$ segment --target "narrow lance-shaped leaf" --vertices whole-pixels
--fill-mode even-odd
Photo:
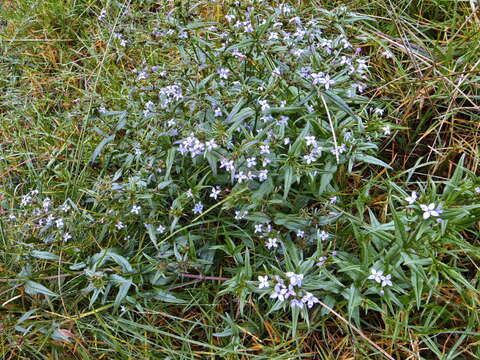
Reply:
[[[45,294],[43,295],[50,296],[58,296],[57,294],[51,291],[43,285],[39,283],[30,280],[25,283],[25,292],[30,295]]]

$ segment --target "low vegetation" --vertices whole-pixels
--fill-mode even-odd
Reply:
[[[480,181],[478,177],[480,4],[474,1],[424,0],[414,2],[381,0],[341,2],[331,1],[174,1],[8,0],[0,5],[0,155],[0,351],[3,359],[297,359],[480,359],[479,279]]]

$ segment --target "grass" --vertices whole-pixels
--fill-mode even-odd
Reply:
[[[157,148],[153,122],[116,131],[121,115],[101,116],[101,105],[112,111],[141,112],[151,90],[136,88],[133,70],[149,65],[167,67],[181,63],[181,52],[177,42],[159,44],[150,34],[165,25],[165,7],[188,19],[193,2],[118,1],[58,0],[6,2],[0,4],[0,240],[0,353],[3,359],[189,359],[193,358],[222,359],[383,359],[388,355],[395,359],[480,359],[479,278],[478,264],[480,259],[478,196],[472,189],[479,184],[478,175],[480,40],[480,5],[473,1],[422,0],[418,1],[348,1],[349,9],[373,18],[345,26],[358,34],[362,53],[370,56],[372,79],[366,106],[384,106],[393,136],[382,138],[376,156],[392,166],[392,170],[371,165],[356,166],[353,171],[341,166],[333,176],[332,186],[322,197],[315,197],[298,184],[290,184],[290,213],[312,214],[322,222],[328,209],[343,213],[344,220],[325,225],[336,241],[321,251],[338,249],[341,254],[319,281],[309,283],[312,288],[333,288],[305,319],[283,310],[271,311],[269,298],[252,291],[252,281],[270,269],[269,256],[256,242],[248,228],[233,221],[235,204],[250,201],[246,193],[232,189],[220,205],[193,219],[196,232],[180,219],[181,227],[168,236],[177,246],[163,249],[164,240],[154,245],[148,232],[129,215],[119,215],[137,201],[153,199],[156,212],[173,215],[184,210],[183,197],[171,207],[167,195],[150,194],[134,183],[127,198],[109,198],[108,189],[118,171],[139,176],[148,165],[125,155],[139,141],[144,152]],[[21,218],[14,226],[7,216],[18,208],[19,198],[35,188],[61,205],[69,199],[80,215],[68,219],[75,238],[67,243],[42,241],[42,235],[30,229],[35,218]],[[370,259],[391,259],[390,271],[398,283],[398,291],[382,301],[359,275],[377,263]],[[413,216],[416,210],[398,204],[415,188],[427,203],[443,202],[448,226],[426,224]],[[189,166],[177,159],[172,168],[192,185],[201,184],[209,166]],[[200,5],[199,15],[206,22],[220,19],[228,5],[206,2]],[[299,8],[331,8],[346,2],[332,1],[294,1]],[[92,292],[82,291],[92,283],[98,285],[107,278],[115,280],[107,287],[112,289],[92,300]],[[106,261],[87,278],[78,264],[90,261],[96,255]],[[300,250],[288,249],[286,263],[298,264],[307,259]],[[95,159],[91,158],[99,143],[114,132],[117,136]],[[123,233],[111,231],[119,218],[133,230]],[[330,208],[324,198],[330,192],[342,198],[340,203]],[[130,39],[126,51],[118,42],[117,31]],[[24,280],[28,279],[46,287],[30,290]],[[124,258],[102,252],[107,249],[121,249]],[[97,20],[102,8],[110,9],[105,22]],[[167,156],[151,167],[169,168]],[[278,204],[284,193],[283,182],[275,190]],[[171,257],[155,257],[157,246]],[[123,288],[126,293],[121,303],[114,301]],[[307,255],[308,243],[295,243]],[[393,54],[391,59],[381,55],[386,49]],[[367,127],[378,127],[374,119]],[[349,286],[335,288],[341,282]]]

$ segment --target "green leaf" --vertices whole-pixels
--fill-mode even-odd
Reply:
[[[240,98],[238,102],[236,104],[232,109],[226,119],[225,122],[226,123],[234,122],[234,116],[240,111],[241,107],[245,104],[245,100],[242,98]]]
[[[286,199],[290,190],[292,184],[294,179],[293,178],[293,169],[291,166],[287,166],[285,167],[284,182],[284,191],[283,198]]]
[[[330,184],[336,171],[337,171],[337,165],[329,161],[329,162],[326,163],[324,168],[325,172],[321,175],[320,182],[319,190],[318,191],[318,195],[320,195],[325,192],[327,188]]]
[[[115,134],[114,134],[102,139],[102,140],[98,145],[94,151],[92,157],[92,161],[94,161],[99,155],[102,150],[105,146],[106,145],[115,139]]]
[[[215,177],[217,174],[217,159],[214,154],[213,154],[209,152],[205,154],[205,156],[209,164],[212,171],[212,173]]]
[[[170,180],[167,180],[169,181],[164,181],[159,183],[157,186],[157,190],[162,190],[167,187],[174,181]]]
[[[170,174],[172,166],[174,161],[176,148],[174,147],[173,147],[168,151],[167,155],[166,164],[166,172],[164,177],[165,181],[170,179]]]
[[[392,169],[391,166],[381,160],[369,155],[361,154],[356,154],[355,157],[356,159],[365,163],[367,163],[377,165],[384,167],[388,169]]]
[[[133,271],[132,267],[128,261],[127,259],[122,256],[111,251],[108,251],[108,256],[119,265],[121,266],[123,271],[126,272],[131,272]]]
[[[39,259],[50,260],[58,260],[59,258],[60,257],[52,253],[45,251],[41,251],[33,250],[30,254],[31,256]]]
[[[28,311],[24,314],[17,320],[16,324],[19,324],[25,321],[26,320],[34,313],[39,309],[37,308],[35,308]]]
[[[266,195],[270,194],[274,188],[274,186],[271,177],[270,177],[265,181],[264,181],[260,187],[252,194],[252,199],[259,200],[263,199]]]
[[[158,289],[154,293],[154,298],[161,301],[169,303],[182,304],[186,303],[186,301],[175,296],[170,292],[163,290]]]
[[[119,284],[119,290],[117,294],[114,302],[114,306],[117,308],[120,304],[123,299],[127,296],[129,288],[130,288],[132,284],[132,280],[131,279],[127,279],[115,274],[111,274],[111,278],[118,286]]]
[[[422,296],[424,282],[422,277],[418,275],[416,271],[412,271],[411,276],[411,281],[415,296],[416,303],[417,309],[420,309],[421,303],[421,294]]]
[[[241,110],[237,113],[230,117],[230,114],[226,121],[226,123],[227,123],[231,122],[235,124],[228,130],[232,131],[246,119],[254,115],[256,111],[251,108],[248,107]],[[228,119],[229,117],[230,121]]]
[[[147,230],[149,236],[156,249],[158,250],[157,238],[155,232],[155,231],[152,224],[145,224],[145,226]]]
[[[348,306],[347,304],[348,315],[349,319],[353,319],[358,326],[360,323],[359,311],[359,307],[362,302],[362,298],[359,290],[353,283],[347,291]]]
[[[342,110],[349,115],[355,119],[357,119],[357,122],[361,123],[361,121],[358,116],[354,113],[343,99],[331,91],[327,90],[326,90],[322,92],[328,99],[334,103]]]
[[[25,284],[25,292],[30,295],[45,294],[43,295],[50,296],[58,296],[57,294],[51,291],[43,285],[33,281],[28,280]]]
[[[401,241],[400,245],[403,247],[404,245],[408,243],[408,236],[406,232],[405,227],[403,223],[399,217],[392,200],[390,198],[389,202],[395,227],[395,233],[397,238]]]

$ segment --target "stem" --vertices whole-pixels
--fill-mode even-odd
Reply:
[[[335,132],[330,114],[328,107],[322,94],[320,94],[322,101],[327,113],[327,115],[333,138],[335,149],[334,154],[335,152],[336,161],[338,165],[339,162],[338,145]]]
[[[203,280],[226,281],[231,279],[228,278],[211,276],[207,276],[191,274],[180,274],[178,275],[184,277],[189,278]]]

